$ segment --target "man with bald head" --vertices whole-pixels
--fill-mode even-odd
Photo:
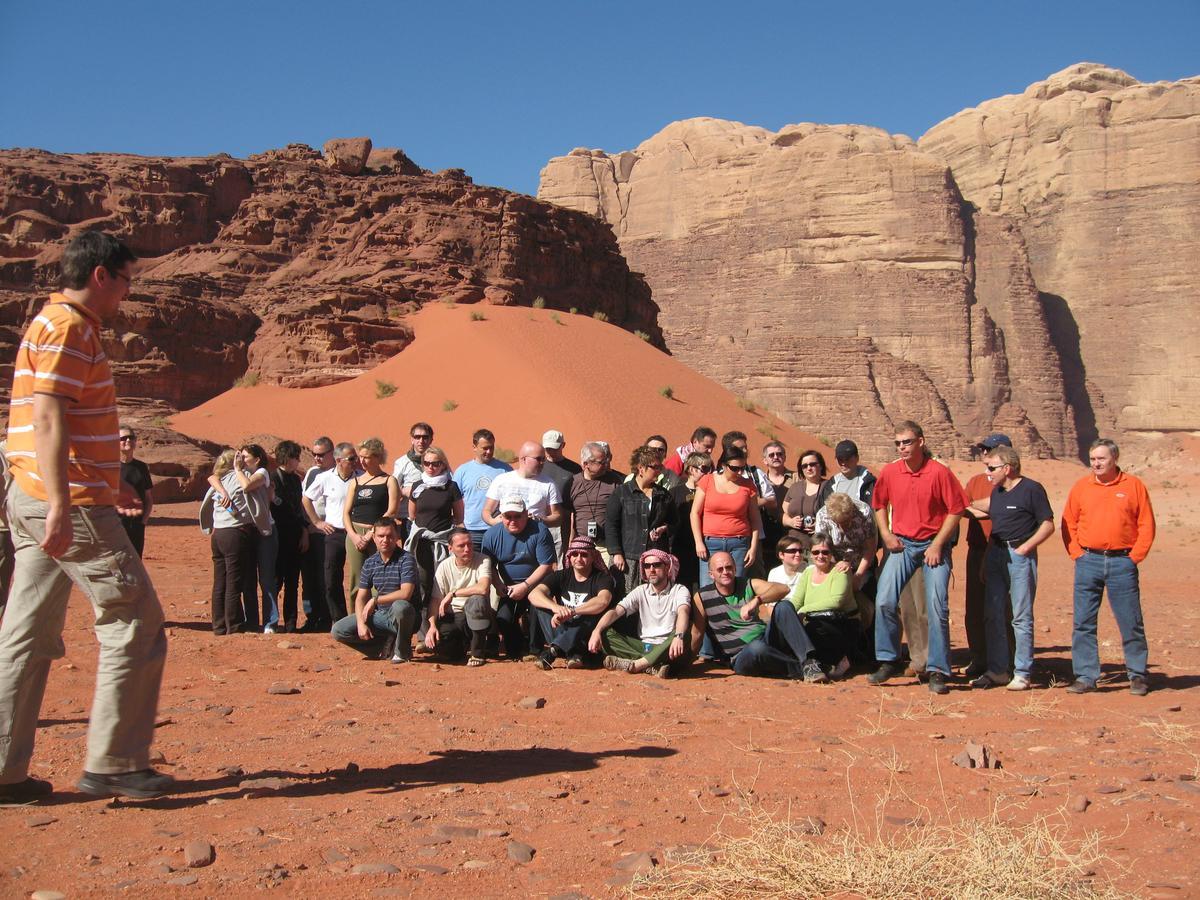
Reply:
[[[495,477],[489,485],[483,511],[483,519],[489,526],[499,524],[502,520],[499,509],[501,501],[514,497],[520,497],[530,518],[540,521],[555,530],[562,520],[562,498],[554,482],[541,472],[547,457],[541,442],[527,441],[521,446],[515,469]]]

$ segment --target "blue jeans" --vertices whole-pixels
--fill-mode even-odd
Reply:
[[[273,525],[270,535],[259,535],[257,555],[258,580],[262,596],[263,624],[274,627],[279,623],[277,598],[278,586],[277,582],[276,567],[279,545],[278,529]]]
[[[815,649],[800,620],[795,608],[788,600],[784,599],[776,603],[765,633],[745,646],[732,661],[732,668],[738,675],[753,676],[801,678],[803,673],[803,663]]]
[[[1000,545],[993,542],[989,546],[985,557],[986,589],[984,613],[988,671],[999,674],[1008,672],[1009,648],[1007,610],[1010,599],[1012,614],[1011,624],[1015,639],[1015,652],[1013,658],[1013,673],[1027,679],[1031,676],[1034,652],[1033,609],[1036,592],[1038,562],[1036,549],[1028,556],[1021,556],[1010,547]]]
[[[901,656],[901,628],[898,610],[900,594],[918,568],[923,568],[929,634],[926,670],[939,672],[947,676],[951,674],[949,659],[950,647],[948,612],[948,586],[952,570],[951,546],[943,547],[941,563],[936,568],[925,564],[923,557],[933,539],[918,540],[897,536],[904,548],[898,552],[889,552],[879,576],[876,598],[877,612],[875,619],[875,655],[879,662],[896,662]]]
[[[407,659],[411,652],[411,638],[417,616],[417,610],[409,601],[397,600],[390,604],[376,607],[373,611],[368,624],[374,635],[373,639],[364,642],[358,635],[356,614],[352,613],[340,619],[332,626],[331,635],[338,642],[362,648],[375,648],[390,635],[396,635],[396,652]],[[369,654],[373,650],[365,649]]]
[[[547,644],[551,644],[558,648],[562,657],[588,654],[587,643],[595,626],[600,618],[596,616],[579,616],[564,622],[556,628],[552,627],[552,612],[531,606],[531,611],[536,615],[542,634],[545,638]]]
[[[1137,565],[1127,556],[1108,557],[1086,552],[1075,561],[1074,598],[1074,626],[1072,640],[1072,663],[1075,678],[1095,683],[1100,677],[1100,663],[1097,642],[1097,620],[1103,593],[1107,587],[1109,603],[1121,634],[1127,671],[1130,677],[1146,675],[1148,651],[1140,602],[1139,575]]]

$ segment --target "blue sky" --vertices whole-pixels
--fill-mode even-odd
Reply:
[[[937,121],[994,96],[1015,92],[1072,63],[1087,60],[1121,68],[1145,82],[1200,75],[1200,1],[1139,3],[976,0],[842,3],[694,2],[690,4],[543,2],[373,3],[254,0],[227,2],[0,0],[0,147],[33,146],[62,152],[115,151],[157,155],[204,155],[223,151],[239,157],[295,141],[319,147],[329,137],[367,135],[379,146],[399,146],[426,168],[464,167],[477,181],[533,193],[545,160],[581,145],[615,151],[632,148],[671,121],[702,114],[774,128],[800,121],[868,124],[917,137]]]

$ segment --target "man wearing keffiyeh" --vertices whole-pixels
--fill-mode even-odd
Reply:
[[[689,663],[689,616],[690,600],[688,588],[675,583],[680,565],[676,557],[662,550],[650,549],[641,554],[638,564],[644,580],[601,618],[592,633],[588,646],[593,653],[605,652],[604,667],[613,670],[636,674],[648,671],[663,678],[676,674]],[[638,619],[638,638],[629,637],[611,628],[624,615],[636,615]]]

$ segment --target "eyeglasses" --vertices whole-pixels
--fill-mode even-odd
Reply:
[[[336,462],[352,462],[356,461],[356,456],[341,456],[336,458]]]
[[[525,513],[506,513],[501,516],[506,522],[516,522],[522,519],[525,515]]]
[[[897,439],[894,441],[896,448],[902,448],[907,447],[915,442],[917,438],[907,438],[903,439]]]
[[[769,458],[782,458],[786,455],[782,452],[770,452],[765,455]]]
[[[731,572],[735,572],[736,570],[734,566],[724,566],[718,567],[712,570],[718,573]]]
[[[742,466],[736,466],[732,464],[726,464],[725,468],[737,474],[741,474],[745,472],[748,467],[744,465]]]
[[[1004,467],[1007,464],[1003,464],[991,465],[985,464],[985,469],[989,472],[993,472]]]
[[[813,468],[820,469],[820,462],[811,461],[802,463],[800,467],[804,469]]]
[[[430,460],[423,460],[422,465],[426,467],[439,467],[443,465],[442,461],[439,459],[434,459]]]
[[[665,568],[664,563],[660,561],[656,562],[647,562],[643,564],[643,569],[649,570],[654,569]]]
[[[131,285],[131,276],[123,272],[110,270],[111,269],[106,269],[112,277],[121,279],[125,281],[127,285]]]
[[[575,551],[570,551],[566,554],[568,558],[579,557],[583,557],[587,558],[591,555],[588,551],[580,550],[573,550]]]
[[[411,437],[412,440],[416,440],[427,441],[432,440],[433,435],[430,433],[419,433],[417,434],[412,434]]]
[[[832,551],[828,550],[821,550],[815,549],[810,551],[811,555],[815,557],[832,557],[833,555]]]
[[[543,463],[546,461],[546,457],[544,456],[526,456],[521,458],[535,461],[539,463]]]
[[[599,466],[604,464],[604,459],[589,459],[584,461],[583,465],[590,465]]]
[[[313,450],[312,455],[316,458],[322,458],[326,456],[330,455],[334,452],[332,450],[328,451],[323,451]]]
[[[663,464],[655,462],[653,463],[646,464],[643,468],[651,470],[660,470],[664,468]]]
[[[794,555],[802,553],[803,549],[800,547],[789,547],[779,552],[785,555]]]
[[[648,450],[650,450],[656,453],[665,453],[667,449],[665,446],[651,445],[646,445]]]
[[[136,441],[136,437],[133,435],[119,435],[119,442],[123,443],[128,442],[132,442]]]
[[[695,466],[691,467],[703,474],[711,473],[713,470],[713,466],[709,465],[703,465],[699,466]]]

